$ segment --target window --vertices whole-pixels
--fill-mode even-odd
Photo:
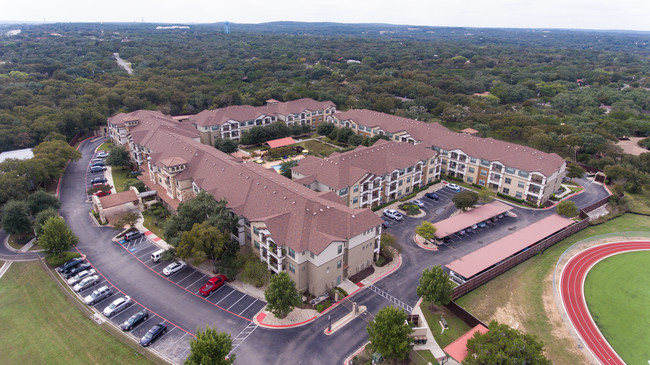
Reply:
[[[413,171],[413,167],[408,167],[407,169],[407,173],[409,173]]]
[[[481,160],[481,165],[486,166],[490,166],[490,161],[486,160],[481,159],[483,160]]]
[[[314,259],[314,253],[312,252],[310,252],[310,258]]]
[[[519,176],[524,178],[528,178],[529,174],[528,172],[522,171],[520,170],[518,173]]]
[[[433,168],[430,168],[428,173],[430,174],[433,173]]]
[[[293,249],[289,248],[288,249],[288,254],[291,258],[295,258],[295,251]]]
[[[480,174],[481,176],[485,176],[487,175],[487,171],[486,170],[482,170],[481,172],[480,170]]]
[[[470,183],[473,183],[473,177],[467,177],[467,181]]]
[[[511,178],[505,178],[504,182],[507,184],[511,184],[512,181]]]
[[[504,194],[509,194],[509,189],[507,188],[503,188],[502,190]]]
[[[518,188],[523,188],[525,187],[525,183],[523,182],[518,182]]]
[[[254,241],[254,247],[258,249],[260,248],[260,243],[258,241]]]
[[[339,196],[344,196],[348,194],[348,188],[346,187],[347,188],[340,189],[338,193]]]
[[[516,198],[521,199],[522,199],[523,195],[521,192],[517,192],[516,194]]]
[[[358,202],[358,197],[354,197],[352,200],[352,202],[353,204],[357,204]]]
[[[343,246],[341,245],[339,245],[337,251],[339,255],[340,253],[341,255],[342,251]]]
[[[358,192],[359,188],[358,184],[357,186],[356,184],[353,188],[353,192],[356,192],[354,193]]]
[[[289,270],[293,273],[295,273],[295,266],[293,264],[289,263]]]
[[[479,185],[484,186],[485,186],[485,181],[483,180],[479,180]]]
[[[469,167],[469,173],[475,173],[475,168],[471,167]]]
[[[340,269],[342,266],[342,260],[338,260],[337,263],[337,269]]]
[[[515,174],[515,170],[516,171],[514,168],[506,167],[505,170],[505,172],[511,174]]]
[[[253,231],[255,235],[259,235],[259,231],[257,227],[253,227]]]
[[[409,177],[407,177],[407,181],[405,182],[410,183],[411,182],[411,178]]]
[[[477,161],[477,159],[473,157],[470,157],[470,163],[476,163]]]

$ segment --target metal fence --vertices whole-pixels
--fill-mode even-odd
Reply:
[[[452,301],[445,306],[446,308],[465,323],[472,328],[480,324],[488,328],[488,325],[473,315],[455,302]]]

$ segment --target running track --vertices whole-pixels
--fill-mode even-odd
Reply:
[[[623,252],[643,250],[650,250],[650,242],[621,242],[596,246],[583,251],[569,260],[562,271],[560,282],[561,298],[569,319],[583,341],[591,352],[601,364],[625,364],[601,334],[589,313],[584,296],[584,283],[587,273],[596,263],[605,258]]]

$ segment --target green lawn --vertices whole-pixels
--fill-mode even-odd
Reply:
[[[110,335],[85,316],[68,300],[55,283],[37,262],[14,263],[0,280],[0,350],[3,364],[144,364],[150,362]]]
[[[507,313],[519,321],[524,328],[524,332],[534,334],[545,343],[547,356],[556,364],[575,364],[583,362],[578,354],[575,346],[566,346],[567,339],[558,337],[554,334],[555,328],[547,316],[544,307],[544,294],[552,293],[552,273],[559,257],[568,247],[577,242],[593,236],[628,231],[646,231],[650,238],[650,217],[631,214],[626,214],[602,224],[589,227],[549,248],[542,254],[532,258],[458,299],[458,303],[485,322],[499,318],[499,314]]]
[[[412,351],[409,355],[410,361],[411,359],[411,364],[420,365],[426,365],[428,364],[437,365],[438,363],[431,351],[427,350],[420,350],[418,351]]]
[[[471,328],[460,319],[454,315],[443,306],[438,306],[436,311],[432,312],[430,309],[430,303],[423,301],[420,307],[423,313],[431,331],[438,344],[443,348],[471,329]],[[441,334],[442,328],[439,323],[441,314],[444,317],[448,325],[448,328]]]
[[[24,245],[28,243],[34,236],[33,234],[29,234],[23,235],[24,234],[17,235],[13,234],[15,235],[10,235],[8,239],[8,244],[13,248],[17,250],[18,250],[22,249]]]
[[[116,192],[123,192],[129,170],[121,167],[111,167],[113,181]]]
[[[610,344],[627,364],[642,364],[650,359],[650,335],[648,331],[650,327],[650,251],[641,251],[619,254],[608,258],[598,263],[589,271],[585,283],[585,296],[589,310],[602,333]]]
[[[112,147],[113,146],[111,142],[106,142],[104,143],[98,147],[97,151],[103,151],[110,152],[110,151]]]
[[[161,238],[165,237],[164,236],[164,232],[163,228],[158,226],[153,223],[153,217],[149,214],[143,214],[144,220],[143,225],[147,228],[154,234]]]
[[[636,213],[650,215],[650,189],[644,189],[641,193],[635,194],[626,193],[626,198],[630,207],[631,211]]]
[[[309,154],[319,157],[326,157],[330,155],[334,151],[338,150],[338,148],[333,147],[317,140],[309,140],[301,142],[297,143],[297,145],[301,146],[308,150],[309,150]]]

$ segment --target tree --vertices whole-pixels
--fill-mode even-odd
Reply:
[[[56,209],[52,208],[48,208],[36,214],[35,220],[34,223],[34,231],[38,237],[42,234],[42,227],[49,218],[58,216],[58,212]]]
[[[123,215],[119,218],[118,222],[114,223],[114,225],[118,230],[122,230],[125,226],[129,226],[129,228],[134,228],[136,222],[141,218],[140,214],[132,212],[131,213],[127,213]]]
[[[271,277],[270,283],[268,288],[265,292],[265,300],[268,302],[267,307],[277,318],[284,318],[295,307],[301,304],[301,297],[295,286],[295,283],[292,281],[287,272],[283,271],[278,274]]]
[[[424,238],[425,240],[430,241],[434,239],[435,237],[435,233],[437,229],[433,224],[427,221],[423,221],[416,229],[416,233],[420,236]]]
[[[106,164],[112,166],[117,166],[126,168],[131,166],[132,162],[128,151],[122,146],[119,145],[112,148],[106,160]]]
[[[32,228],[28,205],[26,202],[22,201],[11,200],[4,205],[2,212],[2,224],[4,229],[10,234],[21,234],[28,233]]]
[[[438,264],[430,269],[428,268],[424,270],[420,279],[419,284],[416,290],[417,295],[421,297],[426,301],[434,303],[436,305],[447,305],[452,299],[453,286],[448,276]]]
[[[140,192],[148,191],[147,190],[145,183],[137,179],[127,179],[125,183],[124,190],[127,191],[133,186],[134,187]]]
[[[78,239],[68,227],[62,217],[57,216],[49,218],[42,227],[42,233],[38,239],[39,245],[45,249],[50,255],[58,255],[67,250],[78,243]]]
[[[573,178],[580,178],[585,174],[585,170],[579,165],[575,163],[569,163],[567,167],[567,174],[566,176],[573,180]]]
[[[164,228],[166,241],[173,246],[177,246],[183,231],[189,231],[195,223],[201,223],[209,217],[211,213],[215,211],[217,203],[209,193],[203,191],[194,198],[179,205],[178,214],[170,217],[165,223]]]
[[[201,331],[200,328],[197,328],[196,338],[190,340],[190,352],[184,364],[193,365],[207,364],[224,365],[228,365],[233,363],[235,359],[234,353],[229,359],[228,355],[232,349],[232,340],[229,334],[222,332],[218,332],[217,330],[206,325],[205,331]]]
[[[298,160],[294,160],[290,161],[282,162],[280,166],[280,172],[283,176],[288,178],[291,179],[292,173],[291,169],[294,167],[298,166]]]
[[[50,208],[57,209],[60,207],[60,202],[58,198],[42,190],[39,190],[28,196],[27,202],[31,215],[35,215],[42,211]]]
[[[413,331],[410,326],[406,323],[407,315],[403,310],[392,306],[388,306],[379,310],[373,321],[369,323],[366,329],[369,335],[369,339],[373,348],[384,356],[388,358],[406,359],[411,349],[409,336]]]
[[[216,267],[216,261],[220,258],[225,246],[228,241],[228,237],[218,230],[218,228],[210,225],[206,222],[194,224],[191,230],[182,233],[181,239],[177,247],[176,255],[182,259],[186,259],[190,258],[198,262],[209,258]]]
[[[523,333],[504,324],[500,324],[493,320],[489,325],[489,331],[483,334],[476,332],[473,337],[469,339],[467,343],[468,355],[463,362],[464,365],[510,364],[533,364],[550,365],[551,361],[544,356],[544,346],[542,342],[538,340],[536,336]]]
[[[238,149],[238,145],[237,141],[231,139],[227,139],[217,138],[214,143],[214,147],[219,150],[223,152],[228,154],[236,152]]]
[[[574,202],[568,200],[564,200],[558,204],[556,209],[557,213],[557,214],[565,216],[570,218],[573,217],[577,216],[579,212],[578,208]]]
[[[465,211],[472,206],[477,203],[479,196],[478,194],[470,190],[464,190],[454,195],[452,199],[457,209],[462,209],[460,210]]]

